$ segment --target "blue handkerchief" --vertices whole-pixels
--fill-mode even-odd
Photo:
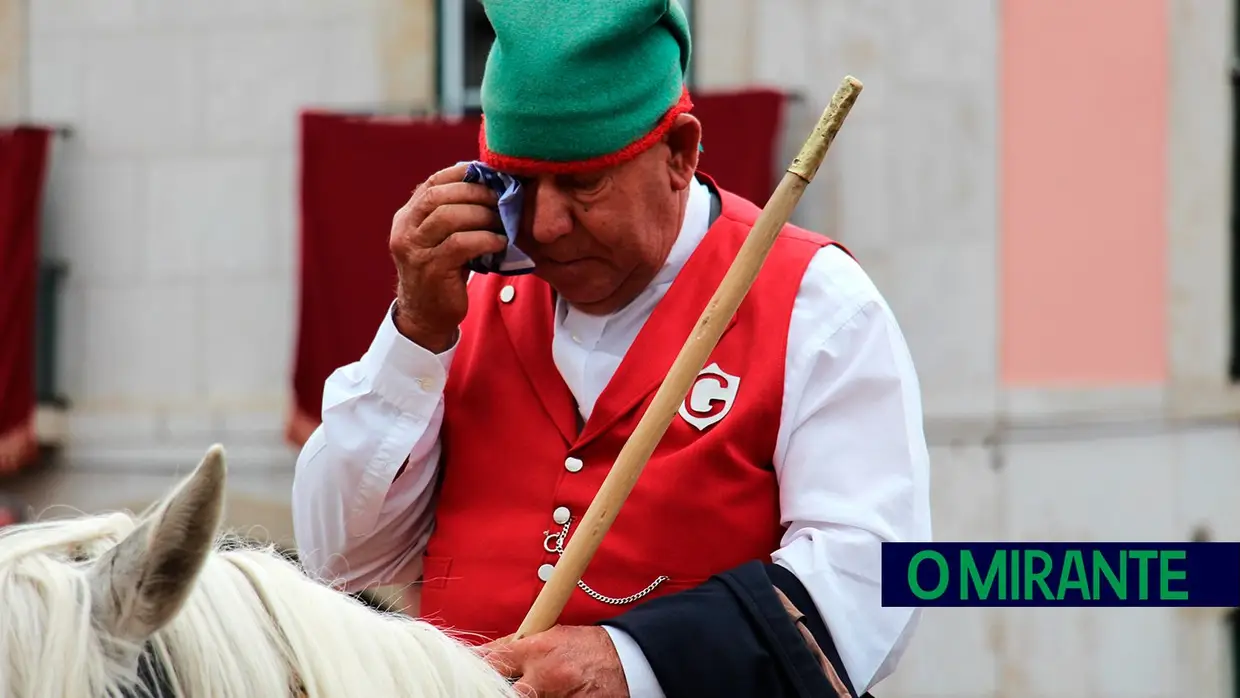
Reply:
[[[497,273],[501,275],[512,276],[530,273],[534,270],[534,262],[515,245],[522,213],[523,191],[520,182],[509,175],[497,171],[478,161],[469,162],[464,182],[483,182],[499,195],[498,208],[508,243],[506,249],[498,253],[488,254],[473,260],[466,266],[475,273]]]

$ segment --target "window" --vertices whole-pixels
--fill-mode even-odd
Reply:
[[[488,52],[494,39],[494,34],[479,0],[436,0],[438,49],[437,90],[441,113],[450,116],[479,112],[480,107],[480,88]],[[692,28],[695,0],[680,0]],[[687,77],[691,86],[693,79],[693,63]]]

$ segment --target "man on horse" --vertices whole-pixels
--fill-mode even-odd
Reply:
[[[293,492],[294,524],[301,557],[311,571],[352,589],[420,580],[420,614],[431,622],[478,637],[496,667],[541,695],[668,697],[859,695],[894,670],[916,625],[917,610],[880,605],[880,543],[930,539],[928,464],[918,382],[902,333],[883,298],[848,251],[828,238],[788,225],[603,541],[555,628],[518,641],[505,638],[517,629],[760,211],[696,169],[702,131],[683,81],[692,46],[686,17],[676,0],[482,1],[497,36],[485,68],[479,162],[446,167],[421,184],[394,218],[389,242],[400,282],[367,353],[330,376],[325,387],[321,424],[300,453]]]

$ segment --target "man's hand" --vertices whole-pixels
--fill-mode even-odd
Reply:
[[[504,236],[491,231],[503,229],[497,207],[498,197],[487,185],[462,182],[467,166],[462,164],[438,171],[417,188],[408,202],[394,215],[389,246],[398,274],[399,282],[395,321],[398,330],[412,341],[436,353],[449,349],[467,309],[466,281],[469,272],[465,265],[474,257],[503,250],[508,242]]]
[[[557,626],[517,641],[505,637],[478,649],[489,663],[502,674],[517,681],[514,686],[519,695],[542,698],[629,698],[628,689],[619,657],[605,629],[595,626]]]

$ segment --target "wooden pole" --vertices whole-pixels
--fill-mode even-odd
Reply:
[[[758,217],[749,235],[689,336],[646,412],[622,449],[554,569],[513,638],[519,639],[554,626],[582,575],[667,428],[726,327],[752,285],[778,235],[822,163],[829,148],[863,87],[860,81],[848,75],[841,83],[830,103]]]

